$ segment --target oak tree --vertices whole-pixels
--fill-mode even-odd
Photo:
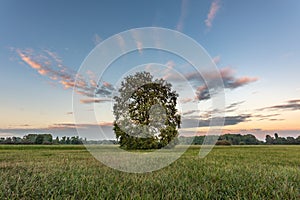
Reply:
[[[127,149],[155,149],[165,147],[173,147],[177,144],[178,138],[178,128],[180,128],[181,118],[176,108],[178,94],[174,91],[172,91],[171,84],[162,79],[158,79],[154,80],[153,76],[148,72],[137,72],[136,74],[127,76],[122,83],[118,91],[118,95],[114,97],[115,103],[113,108],[113,112],[115,116],[114,127],[114,131],[117,139],[121,147]]]

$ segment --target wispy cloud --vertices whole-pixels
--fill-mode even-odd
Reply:
[[[224,87],[224,88],[229,89],[234,89],[248,84],[254,82],[258,80],[258,78],[254,77],[246,77],[248,76],[238,78],[236,77],[234,72],[231,68],[227,67],[220,70],[221,77],[223,81]],[[205,100],[210,98],[210,95],[207,87],[204,83],[197,88],[198,99],[201,100]],[[195,80],[200,78],[201,79],[203,77],[200,77],[194,74],[190,74],[189,77],[190,79],[194,79]],[[208,77],[212,80],[209,81],[215,81],[213,80],[219,77],[214,77],[214,75],[210,76],[206,76]]]
[[[103,86],[109,90],[113,90],[116,89],[112,86],[113,85],[105,81],[103,81]]]
[[[44,52],[46,52],[53,60],[54,58],[54,60],[60,68],[61,66],[62,68],[62,63],[63,63],[62,59],[57,55],[58,54],[54,52],[49,50],[44,50]]]
[[[214,56],[216,57],[212,58],[212,60],[216,65],[220,63],[221,57],[219,56]]]
[[[226,109],[229,110],[235,109],[240,105],[244,103],[246,101],[238,101],[240,102],[236,102],[229,104],[231,105],[226,106]]]
[[[98,86],[97,82],[96,81],[97,77],[96,77],[95,73],[90,70],[89,69],[86,73],[89,79],[89,82],[92,87],[97,88]]]
[[[95,127],[104,126],[112,127],[113,123],[114,122],[100,122],[96,124],[88,124],[72,123],[56,123],[48,126],[48,127],[42,129],[50,130],[61,129],[69,129],[69,128],[73,129],[77,128],[84,129],[91,127]]]
[[[177,31],[182,31],[184,26],[184,22],[188,12],[188,0],[182,0],[181,5],[181,10],[180,15],[176,28]]]
[[[102,40],[102,39],[98,34],[94,34],[93,38],[93,42],[96,47]]]
[[[212,26],[213,21],[215,18],[221,6],[220,4],[220,0],[213,0],[212,5],[211,3],[210,9],[207,15],[207,17],[205,21],[205,23],[208,28],[211,28]]]
[[[182,123],[182,128],[189,128],[204,127],[208,127],[212,124],[210,124],[211,120],[223,120],[220,118],[214,118],[202,119],[198,116],[192,117],[194,116],[191,116],[187,118],[183,118]],[[247,114],[244,115],[228,116],[224,118],[224,126],[235,125],[244,122],[249,121],[251,117],[251,115]]]
[[[254,82],[258,80],[258,78],[252,77],[240,77],[242,78],[237,78],[236,80],[225,82],[229,85],[227,85],[224,87],[231,88],[233,88],[231,89],[235,88],[248,84],[252,82]]]
[[[169,60],[165,65],[166,66],[165,70],[162,71],[163,75],[164,73],[163,79],[166,79],[166,76],[170,75],[168,74],[173,74],[172,71],[176,65],[176,64],[173,60]]]
[[[136,41],[137,48],[140,54],[141,52],[142,54],[143,45],[141,41]]]
[[[42,75],[46,75],[47,69],[46,69],[40,64],[34,61],[28,56],[27,56],[19,50],[17,50],[17,52],[22,60],[26,63],[31,67],[34,69],[36,69],[38,72],[39,73]]]
[[[193,114],[197,112],[199,112],[199,110],[191,110],[181,113],[184,115],[189,115]]]
[[[258,80],[258,78],[254,77],[250,77],[246,76],[242,77],[236,77],[235,72],[234,70],[229,67],[224,68],[220,69],[220,75],[223,81],[223,82],[225,89],[234,89],[248,84],[254,82]],[[210,96],[208,88],[200,73],[197,71],[192,71],[194,72],[189,72],[181,75],[188,81],[193,82],[196,87],[197,99],[199,100],[203,100],[210,99]],[[185,80],[178,74],[177,74],[170,72],[171,73],[167,73],[164,77],[167,81],[171,81],[178,82]],[[219,80],[219,75],[218,77],[216,73],[205,72],[207,73],[203,74],[202,75],[208,79],[207,81],[213,82]]]
[[[271,121],[282,121],[282,119],[278,118],[274,118],[279,116],[282,114],[277,113],[275,114],[254,114],[252,117],[257,120],[260,121],[266,120]]]
[[[102,126],[111,126],[112,127],[113,126],[113,122],[99,122],[99,125]]]
[[[124,38],[119,34],[115,37],[117,37],[117,41],[120,48],[122,52],[125,52],[126,44]]]
[[[114,88],[111,84],[107,82],[103,82],[103,84],[99,86],[95,80],[96,78],[94,72],[88,71],[86,75],[79,74],[62,65],[62,60],[55,53],[47,50],[43,51],[48,55],[38,54],[34,54],[34,50],[25,50],[17,49],[16,51],[20,58],[24,62],[32,68],[36,70],[40,75],[45,76],[58,83],[62,85],[64,89],[74,89],[77,94],[87,97],[89,97],[91,102],[100,103],[106,101],[95,100],[94,97],[98,97],[102,95],[106,97],[111,94]],[[82,103],[91,103],[87,99],[83,99]],[[98,92],[101,91],[105,90],[105,92]]]
[[[211,95],[210,95],[208,87],[205,85],[201,85],[203,86],[199,86],[196,91],[196,96],[199,101],[206,100],[211,98]]]
[[[272,118],[273,119],[269,119],[269,121],[284,121],[286,119],[282,119]]]
[[[56,80],[62,84],[65,88],[69,88],[74,86],[75,81],[74,77],[75,75],[66,68],[58,67],[57,63],[53,63],[53,62],[50,58],[40,54],[41,55],[32,55],[32,51],[24,50],[16,49],[18,50],[16,50],[22,61],[23,61],[27,64],[32,68],[38,71],[38,73],[44,76],[48,76],[51,80]],[[48,53],[49,55],[49,51],[45,51]],[[52,52],[50,55],[54,55]]]
[[[13,124],[15,125],[9,125],[8,128],[12,128],[10,127],[17,128],[17,127],[20,128],[27,128],[33,126],[29,124],[17,124],[19,125]]]
[[[276,105],[272,106],[259,109],[260,110],[270,110],[287,111],[295,111],[300,110],[300,99],[293,99],[295,100],[290,100],[288,101],[284,104]]]
[[[174,61],[170,60],[165,64],[168,70],[171,70],[176,66],[174,65],[176,65]],[[168,72],[169,72],[170,71],[168,71]]]
[[[141,40],[141,38],[138,31],[134,30],[130,32],[132,33],[131,34],[136,44],[136,46],[140,54],[142,53],[143,48],[143,44]]]
[[[84,104],[98,103],[109,102],[113,100],[111,99],[97,98],[89,98],[87,99],[80,99],[80,102]]]
[[[216,113],[220,113],[222,112],[218,109],[208,110],[203,112],[203,111],[192,109],[193,110],[188,110],[182,113],[183,115],[183,117],[190,118],[209,119]],[[231,105],[226,106],[226,107],[224,111],[226,112],[224,113],[228,113],[232,112],[237,111],[239,106],[245,102],[246,101],[238,101],[240,102],[236,102],[229,104]],[[251,117],[255,117],[255,118],[259,116],[251,114]],[[267,117],[268,116],[259,115],[261,116],[259,117]],[[277,115],[270,115],[269,117],[273,117]],[[250,114],[247,114],[247,116],[250,116]],[[184,115],[188,115],[187,117]],[[197,113],[198,115],[198,116],[196,115]],[[243,116],[245,116],[244,114]]]
[[[56,123],[51,125],[50,125],[46,128],[44,128],[49,130],[58,129],[66,129],[70,128],[75,129],[76,127],[77,126],[78,128],[82,125],[77,124],[79,125],[77,125],[74,123]]]
[[[110,97],[110,96],[115,89],[112,84],[111,84],[107,82],[103,81],[102,85],[97,88],[95,94],[99,95],[103,97]]]
[[[295,99],[293,100],[286,101],[289,103],[292,104],[298,103],[297,104],[299,103],[300,105],[300,99]]]

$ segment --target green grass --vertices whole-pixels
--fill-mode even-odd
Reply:
[[[199,147],[193,146],[179,159],[167,167],[155,172],[142,174],[133,174],[116,171],[105,166],[91,156],[83,146],[66,145],[62,146],[43,146],[1,145],[0,150],[0,199],[119,199],[300,199],[300,146],[244,146],[216,147],[203,159],[198,157]]]

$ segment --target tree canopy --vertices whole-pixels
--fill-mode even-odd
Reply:
[[[114,96],[115,102],[113,109],[115,117],[114,126],[114,130],[121,147],[127,149],[153,149],[165,147],[171,147],[177,144],[178,131],[177,128],[180,128],[181,119],[176,108],[178,94],[171,89],[172,85],[164,80],[160,79],[153,80],[153,76],[148,72],[137,72],[136,74],[127,76],[121,84],[118,96]]]
[[[283,145],[291,144],[293,145],[300,144],[300,136],[296,137],[298,138],[289,137],[283,138],[285,137],[278,137],[280,136],[276,133],[275,132],[274,137],[269,136],[271,135],[266,135],[266,144]]]

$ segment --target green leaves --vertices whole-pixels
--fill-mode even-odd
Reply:
[[[113,108],[115,117],[114,129],[116,136],[120,143],[121,147],[128,149],[140,149],[161,148],[167,146],[172,140],[177,141],[178,132],[176,127],[180,128],[180,115],[177,114],[176,103],[178,95],[176,92],[171,90],[172,85],[164,80],[160,79],[153,80],[153,76],[148,72],[138,72],[134,75],[127,76],[121,84],[121,88],[119,90],[119,96],[114,97],[116,103],[115,103]],[[172,147],[177,143],[174,141]]]

